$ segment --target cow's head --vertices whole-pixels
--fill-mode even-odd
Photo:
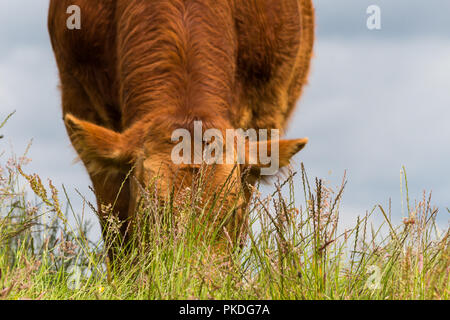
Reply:
[[[154,123],[150,126],[145,123],[138,123],[122,133],[118,133],[109,129],[78,119],[71,115],[66,115],[65,122],[74,146],[87,168],[91,176],[100,175],[106,176],[120,172],[125,175],[132,172],[132,176],[130,180],[130,200],[128,216],[134,216],[134,212],[141,197],[141,192],[150,182],[154,183],[155,179],[160,199],[166,199],[169,194],[181,192],[187,188],[191,188],[194,181],[202,175],[205,182],[205,187],[202,195],[205,206],[211,203],[211,198],[215,197],[220,200],[215,203],[220,203],[217,214],[231,219],[228,226],[236,237],[245,226],[247,205],[251,195],[251,189],[247,185],[253,185],[258,179],[262,170],[270,165],[261,161],[259,157],[250,159],[251,151],[255,147],[257,151],[261,142],[253,142],[253,147],[246,143],[244,161],[233,158],[236,162],[227,161],[225,149],[223,154],[224,160],[219,164],[193,164],[177,163],[173,158],[173,152],[178,142],[173,142],[173,132],[166,127],[164,123]],[[294,140],[280,140],[278,144],[278,164],[280,168],[287,166],[291,158],[305,146],[308,140],[306,138]],[[194,148],[192,148],[192,162],[194,162]],[[271,142],[267,145],[270,154]]]

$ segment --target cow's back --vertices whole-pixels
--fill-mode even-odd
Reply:
[[[239,103],[234,123],[237,127],[261,129],[277,129],[284,130],[306,83],[310,67],[314,41],[314,12],[312,0],[269,0],[263,1],[253,0],[245,1],[237,0],[236,13],[236,23],[239,41],[238,68],[239,90]]]
[[[231,122],[235,127],[252,128],[275,128],[284,129],[306,82],[309,69],[314,38],[314,22],[312,0],[268,0],[264,1],[252,0],[225,0],[234,3],[237,38],[236,87],[233,94],[235,103],[230,105]],[[69,87],[68,93],[71,87],[79,87],[85,94],[90,103],[89,107],[82,105],[63,105],[63,113],[72,113],[78,117],[120,131],[124,131],[119,88],[123,85],[117,75],[121,57],[117,57],[117,20],[121,10],[121,4],[143,3],[133,0],[127,2],[116,0],[51,0],[49,12],[49,30],[59,69],[62,86]],[[66,10],[71,5],[78,5],[81,9],[81,30],[69,30],[66,26],[67,15]]]

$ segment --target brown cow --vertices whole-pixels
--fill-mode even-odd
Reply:
[[[215,128],[223,131],[231,128],[284,129],[307,80],[314,40],[314,14],[312,0],[51,0],[48,23],[61,81],[63,115],[68,133],[76,150],[87,169],[96,193],[98,205],[113,203],[120,219],[125,220],[133,216],[139,196],[137,183],[145,184],[157,174],[161,175],[160,192],[164,195],[173,184],[178,188],[187,187],[193,178],[194,166],[176,165],[170,160],[174,144],[170,139],[173,131],[180,128],[192,130],[194,121],[201,120],[204,129]],[[303,148],[307,139],[280,141],[280,166],[286,166],[293,155]],[[210,182],[217,187],[224,183],[229,175],[240,181],[234,164],[217,164]],[[67,9],[71,4],[81,7],[81,30],[70,30],[66,27]],[[247,188],[243,202],[234,212],[234,224],[229,229],[242,230],[246,223],[246,207],[250,194]],[[255,179],[247,175],[229,194],[235,197],[248,182],[254,183]],[[125,179],[132,168],[135,179]],[[252,165],[252,173],[258,170],[258,165]],[[234,232],[234,241],[240,232]],[[183,175],[175,174],[181,170]],[[237,202],[230,199],[229,204]]]

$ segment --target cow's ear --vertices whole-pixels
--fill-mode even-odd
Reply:
[[[303,139],[285,140],[281,140],[279,144],[279,162],[280,168],[289,165],[291,158],[305,147],[308,142],[308,138],[301,138]]]
[[[105,172],[118,171],[124,171],[129,170],[130,165],[133,161],[133,152],[127,148],[128,146],[123,135],[106,128],[94,124],[86,121],[81,120],[69,114],[65,115],[65,123],[75,149],[91,174],[97,174]]]
[[[275,143],[272,141],[255,142],[253,146],[258,155],[256,159],[249,151],[251,148],[246,150],[246,164],[251,166],[254,169],[268,168],[273,166],[274,162],[278,164],[278,169],[289,165],[291,158],[301,150],[305,147],[308,142],[308,138],[301,138],[303,139],[283,140],[278,140],[278,152],[271,152],[277,149],[272,150]],[[267,159],[263,159],[260,152],[261,148],[267,150]],[[266,153],[263,150],[262,154]]]

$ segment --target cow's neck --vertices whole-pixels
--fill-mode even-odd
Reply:
[[[233,100],[236,53],[236,43],[232,10],[228,1],[202,0],[204,1],[158,0],[156,1],[144,1],[139,5],[132,1],[132,6],[122,2],[119,9],[122,13],[118,21],[118,35],[117,44],[118,48],[120,93],[124,128],[129,127],[144,118],[150,118],[188,125],[198,119],[214,127],[214,122],[227,124]]]

